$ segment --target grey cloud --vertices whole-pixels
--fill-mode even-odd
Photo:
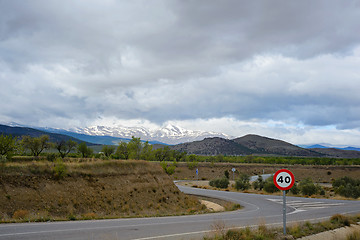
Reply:
[[[356,126],[360,117],[356,108],[360,100],[358,96],[358,56],[353,51],[359,46],[360,6],[356,1],[306,1],[298,2],[270,1],[155,1],[150,4],[146,1],[127,2],[109,1],[77,1],[67,5],[60,1],[50,0],[15,1],[0,1],[0,81],[7,93],[0,97],[9,104],[1,108],[0,115],[9,116],[27,121],[26,116],[31,115],[29,121],[36,122],[47,118],[60,123],[62,118],[86,122],[99,116],[127,119],[141,118],[160,123],[170,120],[206,119],[230,116],[243,120],[254,119],[269,119],[298,122],[310,125],[336,125],[343,128]],[[19,78],[26,83],[20,93],[16,82]],[[270,64],[267,59],[257,61],[256,56],[270,56]],[[337,56],[319,60],[318,56]]]

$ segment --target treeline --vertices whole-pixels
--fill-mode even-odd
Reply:
[[[63,158],[67,156],[72,157],[115,159],[138,159],[151,161],[184,162],[192,163],[205,162],[251,163],[270,164],[280,164],[293,165],[297,164],[304,165],[360,165],[360,159],[314,157],[297,157],[265,156],[256,156],[252,155],[244,156],[227,156],[223,155],[211,156],[201,156],[173,150],[168,146],[164,146],[163,148],[153,149],[153,146],[147,142],[143,142],[138,138],[134,137],[128,142],[121,142],[116,146],[111,146],[103,145],[100,152],[95,153],[93,149],[87,146],[85,142],[79,143],[71,140],[54,142],[49,142],[49,136],[45,135],[38,137],[23,136],[21,139],[15,138],[10,135],[0,135],[0,156],[9,160],[15,155],[22,156],[27,155],[36,156],[45,156],[50,160],[59,156]]]
[[[11,135],[5,135],[1,134],[0,137],[0,153],[1,159],[11,160],[14,155],[21,156],[32,156],[36,157],[43,156],[53,156],[54,158],[58,157],[52,152],[43,153],[47,150],[53,149],[53,150],[58,152],[58,156],[64,158],[73,151],[78,151],[79,155],[85,157],[89,155],[93,154],[93,152],[84,142],[79,144],[72,140],[64,141],[64,140],[56,142],[50,142],[50,139],[48,135],[44,135],[37,137],[24,136],[21,138],[12,137]]]
[[[2,160],[10,161],[15,156],[31,156],[35,157],[44,156],[50,161],[54,160],[58,157],[64,158],[67,157],[98,158],[107,159],[129,159],[155,161],[184,161],[188,158],[194,160],[193,156],[187,156],[187,154],[178,151],[172,150],[167,146],[166,147],[154,150],[152,145],[147,142],[143,142],[138,138],[134,137],[128,142],[120,142],[118,146],[110,146],[106,145],[102,146],[101,151],[97,153],[84,142],[78,143],[72,140],[65,141],[51,142],[48,135],[44,135],[37,137],[24,136],[21,138],[12,137],[11,135],[2,135],[0,137],[0,155]]]
[[[300,157],[278,156],[258,156],[254,155],[240,156],[227,156],[223,155],[211,156],[202,156],[194,155],[196,161],[201,162],[216,162],[239,163],[252,163],[271,164],[275,164],[298,165],[360,165],[360,158],[337,158],[315,157]]]

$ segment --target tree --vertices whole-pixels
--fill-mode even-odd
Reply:
[[[127,145],[127,146],[129,153],[129,158],[139,160],[140,158],[142,146],[140,139],[141,138],[137,138],[133,136],[132,137],[132,138]]]
[[[93,154],[93,150],[90,148],[88,148],[85,142],[83,142],[79,144],[78,147],[78,152],[80,152],[81,153],[83,158],[89,157]]]
[[[115,155],[121,159],[129,159],[129,155],[128,146],[127,148],[128,144],[125,142],[120,142],[119,145],[116,150]]]
[[[115,146],[110,146],[104,145],[106,146],[103,146],[101,151],[105,154],[106,157],[110,157],[111,155],[112,154],[113,154],[115,150]]]
[[[14,138],[10,135],[2,135],[4,134],[0,135],[0,154],[1,156],[5,156],[8,159],[12,158],[11,157],[17,149],[16,138]]]
[[[227,170],[224,171],[225,178],[229,179],[229,171]]]
[[[77,143],[75,141],[69,140],[66,142],[64,140],[58,141],[60,142],[55,143],[55,147],[58,151],[61,157],[62,158],[63,158],[73,150],[77,145]]]
[[[170,156],[171,154],[170,149],[167,145],[166,147],[157,149],[154,154],[156,160],[161,162],[166,160],[170,160]]]
[[[50,148],[51,144],[49,142],[49,136],[47,135],[43,135],[39,137],[36,137],[24,136],[21,143],[24,147],[25,148],[30,150],[33,156],[39,156],[42,152],[45,148],[46,149]]]
[[[147,140],[144,144],[143,142],[141,153],[141,159],[146,160],[151,160],[153,153],[152,149],[153,149],[152,145],[149,144]]]
[[[174,150],[172,152],[173,158],[174,158],[176,162],[178,162],[185,158],[185,157],[187,154],[186,152],[182,152]]]

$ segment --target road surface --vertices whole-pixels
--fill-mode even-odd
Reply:
[[[139,218],[104,220],[39,223],[5,224],[0,224],[0,240],[10,239],[15,240],[28,239],[26,240],[52,239],[71,239],[75,240],[90,239],[100,239],[109,240],[116,239],[127,240],[172,239],[200,239],[204,234],[208,234],[214,224],[217,223],[225,224],[226,227],[243,227],[261,224],[275,225],[282,226],[282,196],[260,195],[231,192],[208,190],[178,186],[181,191],[187,193],[219,198],[227,200],[241,204],[245,208],[232,212],[216,213],[200,215],[166,217],[150,218]],[[306,220],[317,221],[324,220],[335,214],[360,213],[360,201],[349,201],[287,197],[287,223]]]

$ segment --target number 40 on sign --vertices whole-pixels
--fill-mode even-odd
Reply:
[[[274,183],[278,189],[285,191],[290,189],[293,187],[295,180],[294,176],[292,172],[286,169],[282,169],[278,171],[277,171],[274,176]]]

